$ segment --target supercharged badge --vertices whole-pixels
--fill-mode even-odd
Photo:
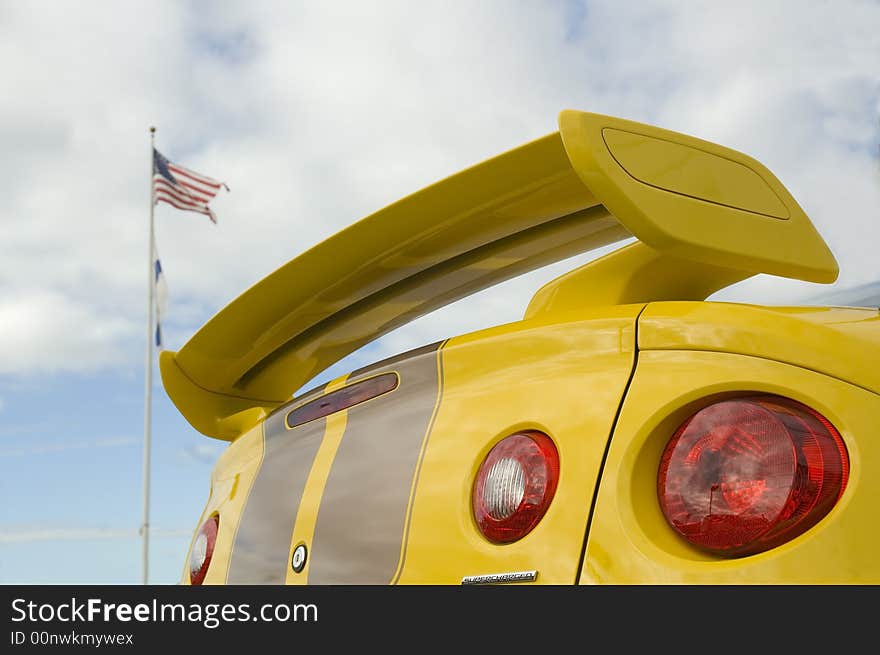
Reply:
[[[536,580],[537,576],[537,570],[525,571],[467,576],[463,577],[461,584],[466,585],[491,584],[511,583],[520,582],[532,582]]]

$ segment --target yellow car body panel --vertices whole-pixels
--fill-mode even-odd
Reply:
[[[296,258],[237,298],[202,328],[179,352],[161,355],[162,378],[171,399],[198,431],[232,442],[217,462],[201,523],[217,513],[220,527],[205,584],[457,584],[470,577],[538,572],[531,583],[878,583],[880,568],[870,559],[876,529],[871,515],[880,498],[874,419],[880,409],[880,315],[873,309],[758,306],[704,301],[713,292],[761,272],[814,281],[834,281],[838,266],[821,237],[783,185],[760,162],[721,146],[638,123],[584,112],[562,112],[559,131],[450,177],[358,222]],[[764,553],[732,559],[702,553],[677,536],[661,514],[656,487],[660,453],[682,420],[715,400],[757,393],[784,395],[822,412],[842,434],[851,469],[844,494],[827,516],[801,535]],[[639,240],[553,280],[533,295],[522,320],[453,338],[383,360],[291,398],[305,382],[357,348],[422,314],[519,273],[630,236]],[[472,511],[473,484],[482,461],[500,439],[524,429],[547,433],[559,451],[560,475],[554,499],[535,529],[513,543],[493,544],[480,533]]]
[[[443,395],[418,477],[400,583],[459,584],[467,576],[537,569],[537,584],[572,584],[576,581],[591,498],[596,486],[604,450],[633,365],[636,317],[643,306],[628,304],[550,323],[525,321],[451,339],[443,349]],[[528,428],[539,430],[552,437],[560,455],[560,479],[552,505],[536,528],[518,542],[501,545],[490,543],[479,531],[472,515],[472,488],[479,467],[489,450],[504,437]]]
[[[880,493],[880,443],[876,437],[880,395],[820,373],[776,361],[731,353],[657,350],[640,352],[634,381],[628,391],[611,444],[596,503],[596,511],[590,527],[581,584],[880,584],[880,561],[875,554],[879,532],[876,519]],[[729,559],[703,553],[680,538],[670,527],[662,514],[657,493],[657,470],[663,448],[683,421],[713,400],[744,395],[749,392],[777,394],[798,400],[820,412],[838,429],[846,445],[851,467],[845,492],[827,516],[809,530],[776,548],[746,557]]]
[[[786,362],[824,373],[863,387],[880,394],[880,315],[876,309],[835,307],[800,307],[786,308],[720,303],[669,302],[651,304],[640,320],[639,346],[641,350],[701,350],[739,353]]]

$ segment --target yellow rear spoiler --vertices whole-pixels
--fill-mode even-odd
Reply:
[[[834,257],[801,208],[777,178],[760,163],[744,154],[689,136],[617,118],[576,111],[562,111],[555,132],[451,176],[362,219],[291,260],[231,302],[195,334],[178,352],[163,351],[160,358],[161,377],[171,399],[191,425],[208,436],[231,440],[256,423],[322,370],[383,334],[441,306],[537,267],[635,235],[639,241],[558,279],[537,293],[526,316],[586,304],[705,298],[715,290],[759,272],[818,282],[834,282],[838,269]]]

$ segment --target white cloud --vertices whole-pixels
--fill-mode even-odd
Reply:
[[[122,341],[136,331],[136,325],[133,318],[118,314],[109,307],[96,306],[88,299],[78,300],[74,294],[67,295],[60,290],[48,289],[37,289],[30,291],[20,288],[14,289],[0,298],[0,373],[71,371],[94,370],[117,364],[129,363],[132,355],[122,349]]]
[[[727,6],[711,3],[511,3],[475,2],[353,4],[260,2],[216,4],[210,12],[188,3],[15,3],[4,7],[0,35],[6,93],[0,108],[0,190],[5,201],[0,211],[0,375],[127,366],[141,362],[146,278],[149,124],[158,125],[157,146],[171,159],[228,182],[232,191],[216,198],[217,227],[198,215],[157,207],[157,239],[171,293],[166,332],[173,350],[223,305],[293,256],[366,214],[466,166],[553,130],[559,109],[578,108],[658,124],[745,151],[766,163],[794,193],[833,248],[841,264],[840,287],[880,278],[874,251],[879,240],[880,173],[877,162],[880,79],[880,5],[858,0],[837,3],[745,2]],[[380,349],[402,348],[521,316],[531,293],[562,266],[507,283],[388,335]],[[766,302],[812,295],[818,287],[760,276],[718,295],[725,299]]]

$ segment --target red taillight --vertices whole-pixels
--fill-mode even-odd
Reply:
[[[219,527],[219,515],[213,514],[203,523],[198,532],[191,548],[189,565],[190,571],[190,584],[195,585],[201,585],[204,580],[212,558]]]
[[[496,543],[508,543],[518,540],[530,532],[543,517],[555,493],[559,474],[559,462],[558,453],[551,439],[545,434],[535,431],[526,431],[509,436],[495,445],[485,458],[478,472],[473,491],[473,510],[477,525],[485,537]]]
[[[707,551],[729,556],[751,555],[772,548],[805,532],[827,514],[844,492],[849,470],[848,456],[841,436],[826,418],[803,404],[777,396],[759,396],[727,400],[713,404],[696,413],[681,426],[667,445],[661,460],[658,477],[658,492],[661,508],[668,522],[687,541]]]

